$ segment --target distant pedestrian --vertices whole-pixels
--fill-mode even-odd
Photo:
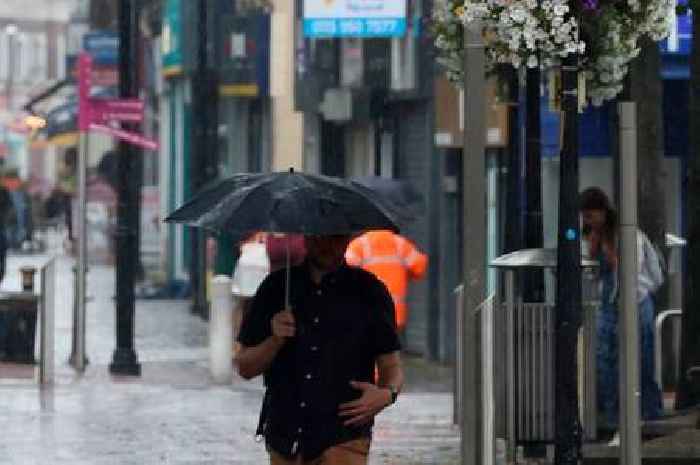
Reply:
[[[234,356],[240,351],[240,345],[236,342],[242,322],[248,314],[251,300],[260,285],[270,272],[270,260],[266,249],[264,233],[255,233],[245,238],[239,245],[239,252],[232,279],[232,293],[234,297],[233,330],[233,352]]]
[[[600,261],[601,305],[597,314],[597,380],[597,404],[609,426],[616,428],[618,423],[619,399],[618,300],[618,252],[619,226],[616,212],[607,196],[601,189],[593,187],[584,191],[580,197],[580,206],[583,222],[583,237],[588,246],[590,257]],[[654,319],[655,313],[653,295],[663,281],[658,255],[646,236],[639,230],[637,240],[638,244],[638,299],[640,323],[641,399],[641,409],[642,417],[648,420],[658,418],[662,412],[662,401],[660,389],[654,378]]]
[[[285,308],[286,269],[271,273],[259,287],[248,316],[243,323],[239,339],[242,346],[236,360],[239,372],[246,380],[264,374],[266,390],[257,433],[265,439],[272,465],[367,465],[374,417],[395,401],[404,381],[399,352],[400,346],[395,328],[393,303],[386,289],[378,279],[364,270],[347,266],[344,257],[350,236],[308,236],[305,241],[307,255],[304,264],[291,268],[290,281],[290,308]],[[379,384],[372,383],[375,363],[379,370]]]
[[[288,257],[291,266],[297,266],[303,262],[306,254],[304,239],[303,235],[295,234],[271,233],[258,232],[248,237],[241,242],[233,282],[233,292],[236,298],[236,310],[234,314],[234,339],[238,334],[242,321],[248,313],[251,299],[262,281],[269,273],[286,267]],[[234,343],[234,355],[239,350],[238,345]]]
[[[403,333],[408,320],[408,308],[406,299],[409,281],[420,279],[425,275],[428,264],[428,257],[420,251],[412,242],[400,235],[388,230],[380,230],[367,232],[353,240],[350,244],[346,253],[346,259],[349,265],[360,267],[372,273],[380,279],[388,289],[394,302],[396,313],[396,322],[399,332]]]

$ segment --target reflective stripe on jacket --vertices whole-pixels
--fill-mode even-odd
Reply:
[[[427,269],[428,260],[426,255],[422,254],[413,243],[401,236],[387,230],[367,232],[351,242],[346,253],[346,260],[349,265],[361,267],[377,276],[385,285],[392,296],[395,305],[397,326],[402,329],[407,321],[406,293],[409,279],[419,279],[423,277]]]

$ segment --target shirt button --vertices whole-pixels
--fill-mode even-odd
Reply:
[[[310,374],[306,374],[305,377],[308,381],[309,380],[312,378],[312,375]]]

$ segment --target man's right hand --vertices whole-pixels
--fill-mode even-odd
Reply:
[[[239,374],[245,379],[251,379],[265,372],[270,366],[279,352],[285,344],[288,338],[295,336],[296,333],[294,316],[290,310],[285,310],[274,315],[270,321],[272,335],[258,345],[249,347],[242,346],[236,358],[236,361]]]
[[[271,321],[271,327],[273,336],[281,342],[285,340],[285,338],[294,337],[296,332],[295,319],[291,311],[292,310],[284,310],[274,315]]]

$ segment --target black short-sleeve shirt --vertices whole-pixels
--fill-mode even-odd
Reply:
[[[378,356],[399,350],[400,346],[395,327],[394,305],[386,288],[375,276],[361,269],[343,266],[338,270],[325,276],[319,286],[312,282],[306,264],[291,269],[290,299],[295,317],[297,334],[288,340],[265,373],[265,382],[267,386],[264,435],[268,446],[279,453],[291,457],[300,452],[306,460],[316,458],[327,448],[342,442],[371,434],[371,425],[358,428],[344,427],[338,413],[338,405],[358,398],[361,394],[350,386],[350,381],[373,382],[374,366]],[[271,318],[284,307],[286,270],[278,270],[263,281],[254,299],[249,313],[242,325],[238,339],[241,344],[248,347],[256,346],[271,336]]]

